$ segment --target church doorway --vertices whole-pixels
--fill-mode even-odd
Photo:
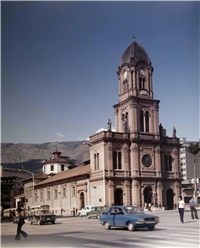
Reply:
[[[116,189],[115,194],[115,205],[123,205],[123,190],[121,189]]]
[[[173,191],[172,189],[168,189],[167,192],[167,208],[168,210],[173,209],[173,204],[174,206],[173,201],[173,194],[174,196]]]
[[[144,202],[148,204],[151,203],[152,203],[152,189],[150,187],[146,187],[144,190]]]
[[[84,195],[83,191],[80,195],[80,204],[81,202],[80,206],[81,204],[81,209],[85,207]]]

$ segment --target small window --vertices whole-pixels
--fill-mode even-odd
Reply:
[[[64,165],[62,163],[61,167],[61,171],[64,171]]]
[[[54,171],[54,165],[51,165],[51,171]]]

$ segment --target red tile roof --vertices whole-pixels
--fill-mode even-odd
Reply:
[[[36,186],[37,186],[53,182],[65,179],[67,179],[78,176],[88,174],[90,173],[90,164],[81,166],[65,171],[60,172],[53,176],[48,178],[47,179],[40,182],[35,185]]]

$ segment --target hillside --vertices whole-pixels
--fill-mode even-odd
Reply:
[[[53,152],[57,150],[62,152],[61,156],[66,156],[70,158],[70,161],[79,166],[85,161],[89,159],[89,147],[86,141],[72,141],[68,142],[51,142],[40,144],[36,144],[20,143],[16,144],[10,143],[1,143],[1,164],[3,167],[10,168],[23,168],[31,171],[37,173],[41,172],[42,167],[41,163],[44,159],[51,158]]]

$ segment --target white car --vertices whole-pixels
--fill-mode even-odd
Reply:
[[[91,205],[92,206],[86,206],[80,210],[77,211],[79,212],[77,212],[80,217],[85,216],[87,216],[87,213],[91,211],[95,210],[96,207],[100,207],[99,206],[95,206]]]

